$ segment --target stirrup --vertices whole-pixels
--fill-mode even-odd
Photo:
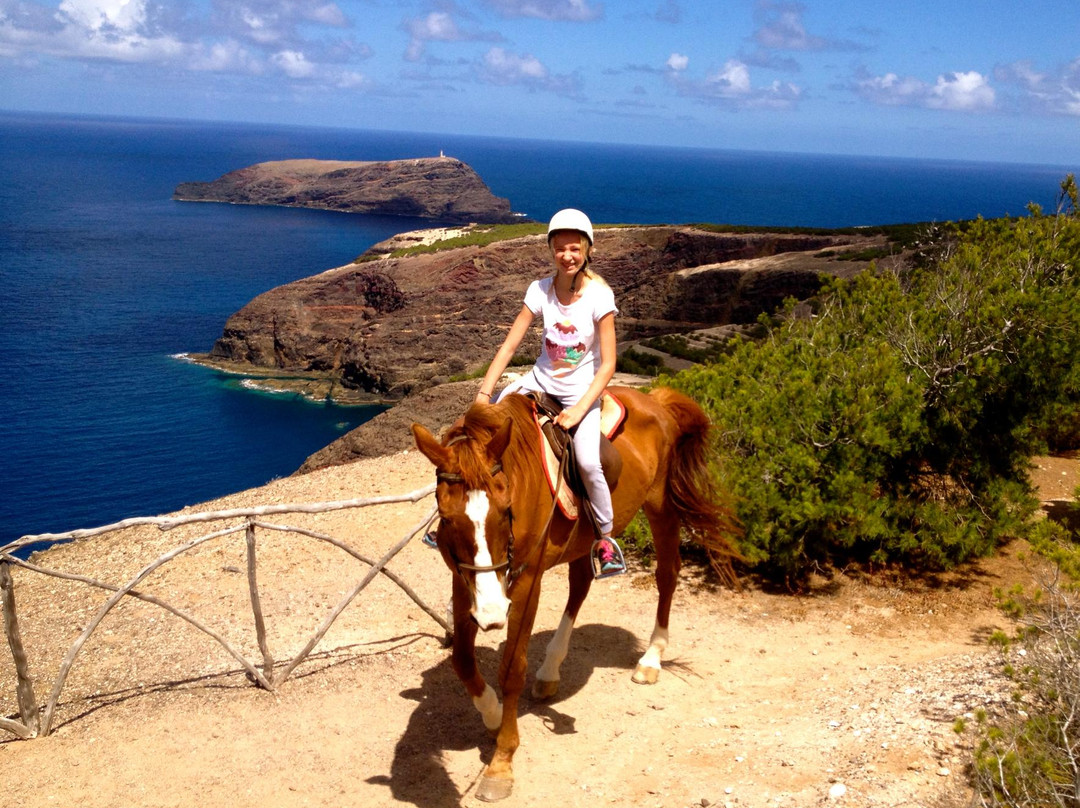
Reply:
[[[590,554],[593,570],[593,578],[597,580],[621,575],[627,572],[625,560],[621,548],[616,540],[612,538],[605,539],[614,551],[612,557],[606,562],[601,562],[596,551],[603,540],[598,538],[594,540],[590,550]]]

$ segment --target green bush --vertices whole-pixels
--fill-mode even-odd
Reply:
[[[1080,378],[1080,222],[1075,215],[1075,185],[1071,176],[1063,184],[1063,208],[1049,217],[1036,208],[1024,219],[969,222],[962,228],[943,228],[931,242],[919,245],[920,263],[905,272],[866,272],[853,280],[829,282],[815,302],[813,318],[762,320],[766,338],[737,345],[730,355],[665,380],[703,403],[716,426],[720,481],[734,493],[746,532],[741,551],[763,572],[796,581],[818,563],[897,562],[942,568],[992,549],[1002,537],[1025,531],[1034,508],[1025,473],[1030,456],[1045,447],[1062,412],[1076,413]]]
[[[639,511],[633,518],[618,538],[622,548],[627,555],[636,556],[641,562],[645,563],[654,556],[651,529],[643,511]]]
[[[696,363],[702,363],[714,361],[729,351],[728,342],[714,338],[709,339],[707,347],[693,347],[684,335],[664,335],[646,340],[643,344],[672,356]]]
[[[1029,591],[1020,586],[996,594],[1003,609],[1021,625],[1014,638],[1002,634],[995,639],[1002,649],[1004,670],[1014,687],[1012,703],[990,715],[980,711],[974,729],[977,737],[972,762],[977,805],[999,808],[1032,808],[1077,806],[1077,767],[1080,762],[1080,731],[1074,718],[1080,708],[1080,612],[1077,596],[1077,538],[1055,522],[1042,522],[1032,545],[1050,564],[1032,558],[1037,587]]]
[[[657,376],[668,369],[661,357],[655,354],[639,351],[629,348],[617,356],[616,368],[618,372],[644,376]]]

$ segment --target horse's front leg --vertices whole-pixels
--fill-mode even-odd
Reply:
[[[493,734],[499,730],[502,722],[502,706],[495,691],[483,678],[478,669],[475,651],[475,641],[478,629],[470,614],[471,602],[468,588],[459,580],[454,581],[452,602],[454,631],[453,640],[452,663],[455,671],[482,717],[485,727]]]
[[[503,698],[502,719],[496,740],[496,748],[491,762],[486,769],[476,792],[477,798],[484,801],[497,801],[510,796],[513,784],[513,757],[520,743],[517,720],[519,702],[526,678],[528,648],[540,593],[540,579],[526,573],[516,582],[509,613],[507,639],[500,667],[500,682]]]
[[[567,604],[557,629],[547,646],[544,659],[536,675],[532,690],[532,698],[539,700],[551,699],[557,694],[560,681],[560,667],[567,655],[571,637],[579,611],[590,590],[593,579],[592,563],[589,555],[584,555],[569,564],[569,594]]]

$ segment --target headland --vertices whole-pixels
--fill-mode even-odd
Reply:
[[[435,157],[388,161],[352,161],[297,159],[258,163],[226,174],[211,182],[185,182],[176,187],[172,198],[181,201],[220,202],[238,204],[302,207],[357,213],[418,217],[454,223],[509,223],[523,220],[512,213],[509,200],[494,195],[475,171],[461,160],[440,155]]]

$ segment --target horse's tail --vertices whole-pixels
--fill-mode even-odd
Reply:
[[[677,424],[678,432],[667,479],[667,499],[677,511],[683,526],[694,540],[706,549],[713,567],[727,584],[737,587],[738,583],[733,567],[733,561],[742,559],[733,539],[743,533],[732,509],[721,502],[718,490],[708,466],[708,437],[711,426],[708,417],[699,405],[688,397],[670,388],[656,388],[650,393],[665,409]]]

